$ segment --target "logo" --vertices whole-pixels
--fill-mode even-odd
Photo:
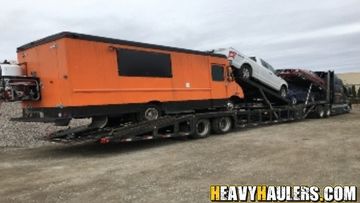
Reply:
[[[357,186],[327,186],[322,189],[316,186],[280,186],[264,185],[246,186],[224,185],[210,185],[210,201],[215,202],[274,202],[285,201],[308,202],[330,202],[334,201],[341,202],[357,202]]]

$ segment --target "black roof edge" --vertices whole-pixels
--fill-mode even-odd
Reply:
[[[63,38],[68,38],[84,40],[91,41],[107,43],[123,45],[133,46],[145,48],[157,49],[162,50],[179,52],[195,54],[200,55],[205,55],[226,58],[226,56],[221,54],[217,54],[209,52],[193,50],[189,49],[179,48],[167,46],[151,44],[147,43],[137,42],[130,41],[98,36],[83,34],[65,31],[34,41],[24,45],[17,48],[17,52],[24,51],[31,48],[47,43]]]

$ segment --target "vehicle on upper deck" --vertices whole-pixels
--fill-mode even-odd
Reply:
[[[315,102],[316,100],[320,100],[324,99],[324,93],[326,86],[325,80],[320,77],[315,73],[309,70],[302,68],[303,69],[297,68],[292,69],[288,68],[286,69],[278,69],[276,72],[277,75],[287,81],[288,85],[288,98],[291,102],[293,104],[309,102]]]
[[[215,53],[226,55],[230,62],[231,66],[235,68],[233,71],[236,79],[243,81],[251,80],[255,80],[272,89],[277,91],[283,98],[287,97],[288,85],[286,81],[276,75],[276,70],[268,63],[265,60],[258,57],[248,57],[240,52],[233,48],[221,48],[221,49],[213,50],[214,54]]]

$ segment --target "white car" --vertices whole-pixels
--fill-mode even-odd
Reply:
[[[212,52],[225,55],[229,59],[231,66],[235,68],[234,73],[235,77],[245,81],[250,79],[254,79],[271,88],[279,92],[281,96],[285,98],[287,95],[288,85],[286,81],[275,74],[275,70],[272,66],[262,59],[257,57],[248,57],[242,54],[233,48],[225,48],[221,49],[217,49]]]

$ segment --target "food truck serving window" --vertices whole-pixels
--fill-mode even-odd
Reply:
[[[170,54],[159,53],[153,52],[132,50],[126,49],[117,49],[118,72],[120,76],[127,76],[150,77],[164,77],[168,78],[172,77],[171,62]]]

